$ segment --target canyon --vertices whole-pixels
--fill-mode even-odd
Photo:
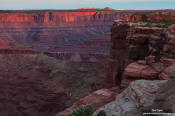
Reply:
[[[106,60],[109,54],[110,44],[110,30],[114,20],[120,19],[128,21],[175,21],[175,12],[167,10],[154,11],[150,10],[146,11],[125,10],[127,11],[108,9],[78,9],[76,10],[27,10],[11,11],[5,10],[0,11],[0,38],[6,41],[18,43],[23,45],[32,47],[40,51],[45,52],[51,56],[63,59],[71,59],[71,57],[77,54],[88,61],[92,59]],[[93,44],[91,43],[98,43],[99,45]],[[91,47],[88,45],[91,44]]]
[[[5,116],[64,116],[69,114],[82,105],[91,104],[97,112],[100,108],[105,111],[108,116],[121,116],[126,115],[130,116],[135,115],[141,116],[141,113],[150,109],[147,108],[156,106],[161,108],[160,99],[164,104],[162,106],[165,110],[173,112],[175,108],[169,108],[173,105],[166,100],[166,94],[169,95],[168,99],[172,98],[174,94],[174,89],[170,86],[174,84],[175,60],[174,53],[175,25],[168,25],[168,28],[162,27],[157,27],[157,23],[171,22],[175,21],[175,13],[173,10],[143,11],[138,11],[132,10],[124,11],[109,9],[79,9],[75,10],[52,10],[0,11],[0,89],[1,93],[0,100],[0,115]],[[147,25],[150,21],[154,24]]]

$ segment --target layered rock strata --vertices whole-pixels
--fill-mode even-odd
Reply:
[[[174,61],[174,48],[173,41],[175,37],[174,30],[175,25],[172,25],[168,28],[149,27],[145,27],[144,24],[140,23],[126,23],[122,21],[116,21],[112,28],[111,40],[112,44],[110,52],[109,66],[109,70],[107,74],[107,79],[111,79],[109,83],[113,82],[113,85],[120,85],[122,79],[126,78],[130,78],[131,80],[138,79],[165,79],[169,78],[166,73],[170,73],[174,71],[173,67]]]
[[[98,110],[103,110],[106,112],[107,116],[141,116],[143,115],[142,108],[147,107],[153,104],[154,101],[156,96],[156,92],[168,81],[164,80],[160,81],[160,80],[149,81],[143,80],[138,80],[133,82],[132,82],[126,90],[124,90],[121,94],[117,95],[115,100],[114,101],[110,103],[105,105],[97,110],[96,112],[100,111]]]
[[[60,51],[70,57],[56,57],[62,59],[68,59],[75,53],[80,53],[83,57],[87,57],[88,60],[90,60],[92,56],[97,58],[99,60],[95,55],[101,53],[101,57],[105,57],[102,59],[106,59],[106,54],[109,54],[110,35],[110,29],[112,25],[114,20],[118,19],[122,19],[128,21],[171,21],[175,20],[174,11],[165,10],[155,11],[148,11],[140,10],[142,11],[129,10],[127,11],[103,9],[79,9],[75,10],[47,10],[11,11],[0,11],[0,38],[9,41],[18,43],[29,46],[32,46],[38,50],[48,52],[54,56]],[[93,42],[94,43],[101,43],[105,46],[97,46],[93,44],[90,45],[88,44]],[[95,52],[95,54],[88,56],[90,52]],[[81,54],[82,52],[88,54]]]

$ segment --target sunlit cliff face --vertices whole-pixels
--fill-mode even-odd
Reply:
[[[112,10],[93,10],[95,9],[89,10],[77,10],[47,10],[25,11],[0,11],[0,38],[12,42],[16,42],[25,45],[32,46],[39,50],[50,52],[50,51],[55,52],[60,51],[59,47],[64,48],[64,46],[68,46],[71,48],[65,52],[70,52],[77,51],[78,46],[75,51],[71,46],[77,46],[81,43],[91,39],[104,39],[108,39],[108,43],[110,43],[110,30],[114,20],[121,19],[127,21],[158,21],[171,20],[175,20],[175,15],[174,11],[167,11],[169,10],[161,11],[138,11],[130,10],[126,11]],[[104,49],[101,51],[108,51],[110,46],[104,46],[98,49]],[[87,47],[89,51],[97,52],[97,50],[91,47]],[[83,52],[87,53],[87,49]]]
[[[103,15],[108,15],[112,14],[112,17],[116,17],[117,15],[116,13],[112,12],[104,12],[100,11],[102,12],[71,12],[49,13],[48,12],[44,13],[11,13],[4,13],[0,14],[0,23],[35,23],[39,22],[46,23],[54,23],[58,24],[65,23],[70,23],[74,22],[79,23],[83,23],[94,20],[94,21],[99,20],[103,21],[106,17],[106,20],[109,20],[109,17]]]

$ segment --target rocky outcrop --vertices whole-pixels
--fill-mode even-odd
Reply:
[[[158,22],[169,21],[175,21],[175,16],[174,18],[175,14],[174,11],[168,10],[162,10],[158,11],[150,11],[150,13],[144,11],[138,12],[140,11],[137,11],[133,14],[128,14],[124,16],[124,19],[127,21],[133,22],[144,21]]]
[[[127,35],[127,31],[131,28],[130,27],[129,25],[124,23],[116,22],[116,26],[115,23],[112,28],[111,37],[111,43],[112,43],[110,52],[109,65],[109,72],[107,74],[107,80],[110,85],[108,85],[110,86],[108,87],[113,86],[117,84],[119,85],[121,81],[122,74],[125,67],[126,62],[129,62],[126,60],[127,54],[127,43],[128,43],[126,39]]]
[[[166,28],[149,27],[145,27],[144,24],[127,23],[120,20],[117,20],[112,28],[111,40],[112,44],[111,49],[109,63],[109,71],[107,74],[107,78],[111,80],[122,87],[126,87],[126,88],[121,94],[117,95],[115,101],[105,105],[97,110],[96,112],[103,110],[107,113],[108,116],[142,116],[142,113],[152,112],[152,109],[158,109],[163,110],[162,112],[175,112],[174,105],[174,88],[173,88],[175,72],[174,61],[175,61],[174,56],[174,47],[173,40],[175,39],[175,35],[174,30],[175,25],[171,25],[170,27]],[[148,79],[146,80],[142,80],[132,81],[138,79]],[[156,79],[165,79],[163,80],[154,80]],[[125,83],[126,85],[121,85]],[[128,88],[127,86],[127,84],[129,84]]]
[[[117,94],[121,92],[121,90],[100,89],[101,90],[98,90],[81,99],[76,103],[75,103],[70,107],[64,110],[64,111],[57,114],[54,116],[63,116],[71,114],[73,111],[81,106],[89,105],[89,104],[93,106],[94,110],[95,110],[110,102],[114,100],[116,95]]]
[[[154,63],[150,65],[146,64],[147,63],[143,61],[139,61],[137,62],[129,64],[129,65],[125,68],[124,75],[126,78],[133,79],[133,80],[136,79],[157,79],[159,75],[164,69],[165,67],[164,68],[163,64],[159,63]]]
[[[174,48],[175,44],[175,24],[173,25],[171,25],[166,31],[166,42],[164,46],[164,50],[163,51],[165,52],[163,52],[166,57],[173,58],[174,60],[175,56],[174,58],[175,48],[175,46]]]
[[[143,80],[139,80],[132,82],[127,89],[122,92],[121,94],[117,95],[115,100],[112,102],[100,108],[95,112],[98,112],[99,110],[103,110],[106,112],[107,116],[142,116],[142,111],[140,110],[144,107],[150,106],[153,102],[155,98],[156,94],[156,93],[160,87],[161,87],[168,81],[164,80],[160,81],[160,80],[149,81]]]
[[[147,27],[146,27],[144,23],[129,23],[118,20],[114,23],[114,24],[112,28],[111,40],[112,44],[110,52],[109,67],[108,73],[107,74],[107,78],[110,84],[109,86],[118,85],[126,78],[130,78],[131,80],[136,79],[163,79],[170,78],[166,75],[170,73],[174,70],[171,65],[174,64],[174,53],[173,51],[174,47],[173,43],[174,37],[174,29],[175,25],[171,25],[169,28]],[[110,83],[114,81],[113,85]]]
[[[160,73],[159,78],[161,79],[168,80],[174,78],[175,74],[175,65],[172,65],[166,68]]]
[[[171,80],[170,80],[166,83],[160,88],[159,89],[156,94],[155,100],[154,100],[153,104],[149,106],[142,109],[145,112],[152,112],[149,110],[153,109],[157,109],[164,110],[161,112],[174,113],[175,111],[175,105],[174,107],[175,101],[175,87],[174,89],[175,80],[173,79]]]

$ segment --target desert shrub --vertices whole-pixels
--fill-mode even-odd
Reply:
[[[164,28],[168,28],[170,25],[175,24],[175,22],[171,21],[165,21],[163,22],[157,23],[156,27]]]
[[[147,27],[153,27],[153,26],[161,28],[168,28],[170,25],[175,24],[175,22],[171,21],[168,21],[156,22],[147,21],[146,25],[144,26]]]
[[[96,116],[107,116],[105,111],[103,110],[101,110],[101,112],[100,110]]]
[[[75,110],[70,114],[67,116],[93,116],[94,109],[93,108],[91,105],[85,105],[87,106],[83,106]],[[97,115],[94,116],[107,116],[104,110],[102,110],[98,112]]]
[[[83,106],[78,109],[77,109],[72,112],[73,113],[68,116],[92,116],[93,115],[93,111],[94,111],[92,106],[90,105],[86,105],[88,106]]]
[[[167,28],[171,25],[174,24],[175,24],[175,22],[171,21],[165,21],[164,23],[164,27]]]

